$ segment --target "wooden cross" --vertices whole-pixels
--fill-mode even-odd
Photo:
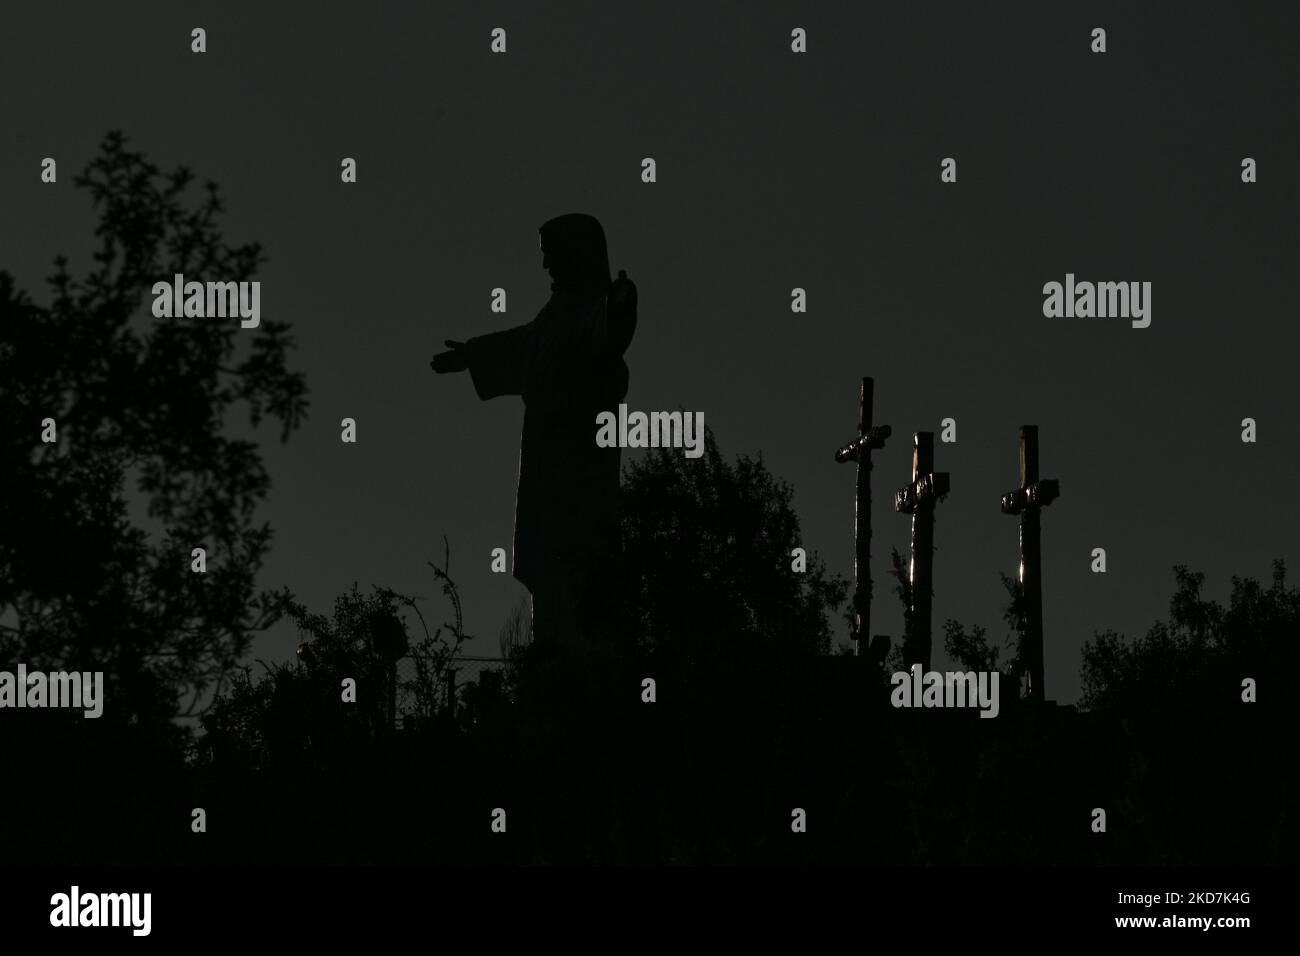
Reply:
[[[933,432],[915,432],[912,481],[895,494],[895,511],[912,515],[911,560],[909,570],[910,594],[909,625],[904,644],[905,666],[920,662],[923,671],[929,671],[931,656],[931,626],[934,510],[936,502],[948,494],[950,485],[949,473],[936,473],[933,469]]]
[[[1039,478],[1037,425],[1025,425],[1020,427],[1020,486],[1003,496],[1000,510],[1006,514],[1018,515],[1020,519],[1020,557],[1019,578],[1023,596],[1024,628],[1021,656],[1029,675],[1028,698],[1044,701],[1044,680],[1040,533],[1040,510],[1059,496],[1059,480]]]
[[[857,654],[864,657],[869,655],[870,615],[872,588],[870,573],[871,506],[870,477],[872,466],[871,451],[882,448],[892,431],[889,425],[872,426],[874,380],[870,377],[863,377],[860,386],[859,438],[835,451],[835,460],[840,463],[851,461],[857,462],[855,505],[855,526],[854,593],[855,630],[854,639],[858,641]],[[876,641],[876,653],[882,660],[881,643]]]

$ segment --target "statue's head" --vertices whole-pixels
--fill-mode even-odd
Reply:
[[[587,289],[605,290],[611,281],[605,236],[599,221],[592,216],[580,213],[573,213],[553,218],[539,228],[540,244],[543,254],[543,266],[553,278],[553,291],[579,291]]]

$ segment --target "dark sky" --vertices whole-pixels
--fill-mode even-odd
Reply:
[[[0,41],[0,262],[41,302],[52,257],[63,251],[85,272],[94,224],[87,196],[70,183],[112,127],[166,168],[182,162],[223,187],[227,240],[263,242],[262,312],[294,323],[313,399],[311,421],[284,446],[262,431],[274,491],[264,513],[277,531],[263,583],[289,586],[322,611],[353,581],[437,597],[426,563],[448,537],[476,653],[496,653],[496,633],[522,586],[489,570],[490,550],[510,544],[522,404],[515,398],[479,403],[466,376],[433,377],[426,363],[445,337],[462,338],[530,320],[548,296],[536,228],[559,213],[589,211],[605,224],[613,269],[626,268],[640,289],[640,324],[630,352],[630,408],[701,410],[726,455],[757,452],[794,487],[806,545],[846,576],[852,569],[853,470],[831,456],[854,432],[858,378],[875,376],[877,418],[895,431],[875,470],[874,630],[899,634],[902,614],[883,584],[890,544],[906,548],[909,520],[892,512],[892,491],[910,477],[910,432],[956,418],[958,443],[937,445],[936,466],[952,473],[952,495],[938,508],[935,622],[954,616],[1001,633],[999,572],[1016,568],[1017,526],[997,502],[1016,482],[1018,425],[1040,425],[1043,476],[1060,478],[1063,495],[1043,519],[1048,696],[1076,698],[1080,644],[1097,630],[1140,631],[1166,610],[1176,562],[1207,572],[1210,595],[1226,599],[1231,574],[1266,577],[1275,556],[1300,564],[1300,506],[1291,490],[1300,461],[1294,382],[1300,346],[1295,295],[1300,169],[1295,5],[1219,5],[1203,12],[1138,10],[1131,4],[594,3],[256,4],[7,5]],[[1152,327],[1138,331],[1121,319],[1045,319],[1041,287],[1070,271],[1081,279],[1152,281]],[[285,657],[296,639],[290,628],[262,638],[257,656]],[[58,186],[37,182],[42,157],[59,160]],[[340,443],[339,419],[358,419],[359,444]],[[339,183],[341,157],[358,159],[359,183]],[[940,184],[939,161],[957,158],[959,183]],[[1109,573],[1089,572],[1091,548],[1107,548]],[[808,314],[790,313],[792,287],[808,289]],[[189,52],[192,27],[206,27],[209,53]],[[1106,27],[1109,52],[1090,54],[1090,30]],[[1242,157],[1258,160],[1259,183],[1240,183]],[[508,290],[508,315],[489,312],[494,286]],[[489,53],[489,32],[508,30],[508,54]],[[793,27],[808,30],[808,54],[788,50]],[[1258,419],[1258,444],[1240,442],[1244,416]],[[639,162],[655,157],[660,181],[643,185]]]

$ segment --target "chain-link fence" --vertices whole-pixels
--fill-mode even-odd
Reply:
[[[396,684],[394,722],[399,729],[408,723],[445,715],[454,715],[460,695],[466,686],[478,681],[484,672],[501,670],[506,664],[505,658],[460,656],[451,659],[445,669],[435,674],[422,662],[411,656],[405,656],[395,662]]]

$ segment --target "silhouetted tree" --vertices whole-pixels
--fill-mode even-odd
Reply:
[[[769,652],[787,656],[825,655],[830,649],[832,615],[846,597],[847,581],[828,572],[818,556],[810,553],[806,572],[791,571],[791,551],[803,543],[790,485],[770,473],[760,457],[738,456],[732,464],[722,458],[711,429],[706,428],[703,455],[696,459],[686,458],[679,449],[657,449],[626,466],[623,487],[623,523],[627,619],[642,648],[663,656],[691,657],[712,653],[752,655]]]
[[[1002,616],[1009,629],[1000,646],[989,643],[986,629],[980,625],[966,626],[953,618],[945,622],[945,650],[949,657],[966,669],[978,671],[1000,670],[1009,681],[1005,686],[1008,691],[1018,686],[1023,677],[1024,669],[1022,664],[1021,645],[1025,631],[1025,606],[1020,581],[1000,572],[1000,581],[1007,594]],[[1001,654],[1005,649],[1011,652],[1004,661]]]
[[[184,693],[195,703],[248,649],[252,636],[276,616],[275,601],[256,590],[255,580],[271,538],[271,527],[255,517],[270,485],[255,441],[230,436],[225,428],[241,410],[254,427],[266,416],[278,420],[282,441],[302,422],[306,407],[304,376],[287,368],[292,341],[286,323],[263,319],[257,330],[241,330],[238,320],[183,317],[155,319],[147,305],[153,283],[177,273],[226,281],[250,280],[262,259],[258,244],[228,245],[216,224],[223,205],[211,181],[196,203],[186,195],[194,175],[183,166],[165,175],[114,131],[75,183],[87,192],[99,216],[94,268],[74,277],[64,256],[56,257],[49,306],[36,305],[0,272],[0,626],[0,660],[22,660],[34,667],[104,670],[110,686],[105,718],[169,720]],[[208,573],[191,573],[191,549],[206,548]],[[41,442],[44,418],[56,422],[58,443]]]
[[[1291,862],[1300,850],[1300,763],[1294,743],[1300,735],[1300,711],[1295,706],[1291,677],[1300,665],[1300,590],[1286,586],[1284,563],[1275,561],[1271,586],[1234,576],[1228,606],[1202,597],[1204,575],[1179,566],[1174,569],[1177,585],[1167,621],[1157,622],[1141,637],[1129,640],[1114,632],[1099,634],[1083,647],[1082,702],[1090,711],[1095,733],[1111,732],[1108,762],[1119,774],[1114,789],[1125,824],[1114,853],[1126,862],[1191,865]],[[1245,701],[1247,680],[1254,681],[1254,702]]]
[[[996,671],[1001,649],[988,643],[984,627],[975,624],[969,632],[958,621],[950,619],[945,624],[945,650],[949,657],[965,669],[977,671]]]
[[[618,768],[622,775],[608,801],[611,833],[625,834],[629,856],[702,862],[759,858],[772,833],[771,823],[788,797],[791,778],[820,750],[810,742],[812,730],[832,723],[824,708],[832,619],[847,593],[847,581],[829,573],[816,555],[810,552],[805,572],[792,571],[792,549],[804,546],[789,484],[771,474],[761,459],[742,455],[729,462],[721,456],[712,431],[706,429],[702,457],[689,459],[678,449],[658,449],[627,465],[623,488],[624,629],[646,660],[642,671],[615,671],[618,699],[611,701],[595,768]],[[661,693],[652,711],[638,701],[640,679],[648,673],[657,680]]]
[[[1295,635],[1300,632],[1300,590],[1286,587],[1284,562],[1274,561],[1272,585],[1264,589],[1257,580],[1233,577],[1229,607],[1202,598],[1205,576],[1181,566],[1174,567],[1177,589],[1170,601],[1169,621],[1155,623],[1143,637],[1129,640],[1113,631],[1103,632],[1083,645],[1082,705],[1091,710],[1144,712],[1153,709],[1158,701],[1169,703],[1208,690],[1207,682],[1226,682],[1239,691],[1240,680],[1286,672],[1300,657]],[[1229,695],[1237,703],[1237,693]]]

